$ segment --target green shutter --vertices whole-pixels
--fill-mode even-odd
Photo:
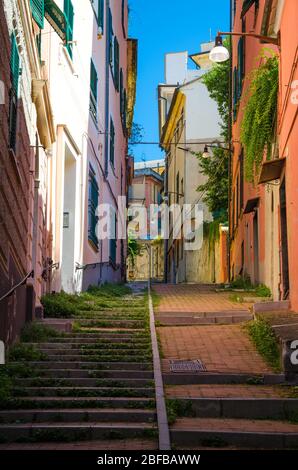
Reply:
[[[44,0],[30,0],[31,9],[32,11],[32,15],[34,19],[38,26],[42,29],[44,28]]]
[[[114,77],[116,90],[119,91],[119,45],[116,35],[114,38]]]
[[[64,0],[64,11],[66,26],[66,47],[68,51],[71,58],[72,58],[73,46],[70,42],[73,40],[73,31],[74,15],[74,11],[73,6],[71,0]]]
[[[44,0],[45,13],[45,17],[55,31],[59,36],[63,42],[66,42],[66,19],[65,14],[57,5],[54,0]]]
[[[91,68],[90,83],[90,87],[94,97],[97,101],[97,91],[98,79],[97,72],[96,70],[93,62],[91,58]]]
[[[16,41],[14,34],[12,34],[11,37],[11,48],[10,63],[11,77],[12,87],[17,96],[18,93],[19,76],[20,68],[20,61],[19,54]]]
[[[104,30],[104,0],[98,0],[98,18],[97,16],[98,27],[101,27],[102,31],[103,34]]]
[[[114,216],[114,233],[110,234],[112,235],[110,236],[115,238],[110,238],[110,252],[109,256],[113,264],[116,265],[117,257],[117,222],[116,213]]]
[[[109,11],[109,61],[111,65],[113,62],[113,31],[112,18],[112,14],[110,8]]]
[[[238,84],[238,74],[237,69],[235,66],[233,73],[233,113],[234,121],[236,120],[237,114],[238,92],[237,94],[238,87],[237,82]]]
[[[98,240],[96,232],[96,228],[98,219],[96,212],[98,205],[98,184],[97,184],[94,172],[92,168],[90,168],[89,175],[89,187],[88,210],[88,238],[92,241],[94,245],[98,248]]]
[[[238,100],[240,99],[242,92],[242,84],[244,76],[244,40],[242,36],[239,40],[238,45],[238,69],[237,88],[237,96]]]

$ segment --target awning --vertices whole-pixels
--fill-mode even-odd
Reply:
[[[45,0],[45,17],[56,32],[62,40],[64,42],[66,42],[66,22],[64,13],[63,13],[57,5],[54,0]]]
[[[258,184],[262,184],[279,179],[281,175],[282,171],[284,167],[286,158],[280,158],[278,159],[271,160],[263,163],[261,172]]]
[[[254,209],[258,207],[259,201],[260,198],[258,197],[250,199],[249,199],[246,204],[244,211],[244,214],[248,214],[254,211]]]

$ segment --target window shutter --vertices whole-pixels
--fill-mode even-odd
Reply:
[[[238,80],[238,74],[236,66],[234,69],[233,76],[233,111],[234,121],[236,120],[237,112],[237,108],[238,96],[237,92],[238,88],[237,84]]]
[[[94,65],[93,61],[91,59],[91,70],[90,83],[90,87],[94,97],[97,102],[97,91],[98,79],[97,72]]]
[[[110,161],[113,166],[114,166],[115,150],[115,130],[113,121],[111,118],[110,123]]]
[[[32,15],[34,19],[38,26],[42,29],[44,28],[44,0],[30,0],[31,9],[32,11]]]
[[[109,12],[109,61],[111,65],[113,62],[113,33],[112,18],[112,14],[110,9]]]
[[[71,58],[72,58],[73,46],[73,45],[69,43],[73,40],[73,33],[74,15],[74,11],[73,6],[71,0],[64,0],[64,10],[66,25],[66,47],[68,51]]]
[[[120,72],[120,107],[120,111],[122,123],[123,123],[124,107],[124,97],[123,80],[123,71],[121,67]]]
[[[114,38],[114,72],[115,86],[117,91],[119,91],[119,45],[116,35]]]
[[[102,30],[102,34],[104,31],[104,0],[98,0],[98,15],[97,19],[98,23],[98,28],[99,26]]]
[[[237,85],[238,83],[237,90],[238,100],[240,99],[242,92],[242,83],[244,76],[244,41],[242,37],[239,39],[238,46],[238,74]]]
[[[12,87],[16,95],[18,94],[19,75],[20,67],[20,61],[19,54],[16,41],[14,34],[12,34],[11,37],[11,50],[10,63],[11,77]]]
[[[115,238],[110,238],[110,258],[114,265],[116,264],[117,256],[117,241],[116,237],[117,231],[117,221],[116,214],[114,214],[114,223],[113,232],[111,236]]]
[[[98,206],[98,186],[96,180],[95,175],[92,169],[90,169],[89,176],[89,183],[88,218],[88,238],[93,242],[96,247],[98,247],[98,240],[96,232],[96,228],[98,220],[96,215],[96,211]]]

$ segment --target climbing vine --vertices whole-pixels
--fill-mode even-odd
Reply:
[[[244,114],[241,126],[241,142],[244,148],[245,154],[245,177],[247,181],[253,181],[255,176],[259,171],[265,152],[267,160],[271,158],[272,143],[274,138],[277,109],[279,78],[279,61],[276,55],[270,57],[262,55],[263,60],[261,66],[252,72],[250,88],[249,87],[247,102],[244,109]]]

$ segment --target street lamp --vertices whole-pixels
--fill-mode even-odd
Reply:
[[[211,51],[209,55],[209,59],[213,62],[218,63],[226,62],[230,57],[230,54],[227,48],[223,46],[223,42],[222,37],[219,33],[216,37],[215,42],[215,46]]]
[[[252,37],[258,39],[265,43],[275,44],[275,45],[279,46],[280,44],[279,38],[275,38],[268,36],[259,35],[254,33],[236,32],[218,32],[215,42],[215,47],[210,51],[209,57],[211,61],[217,63],[221,63],[226,61],[230,58],[230,54],[227,48],[223,46],[222,35],[231,36]]]

